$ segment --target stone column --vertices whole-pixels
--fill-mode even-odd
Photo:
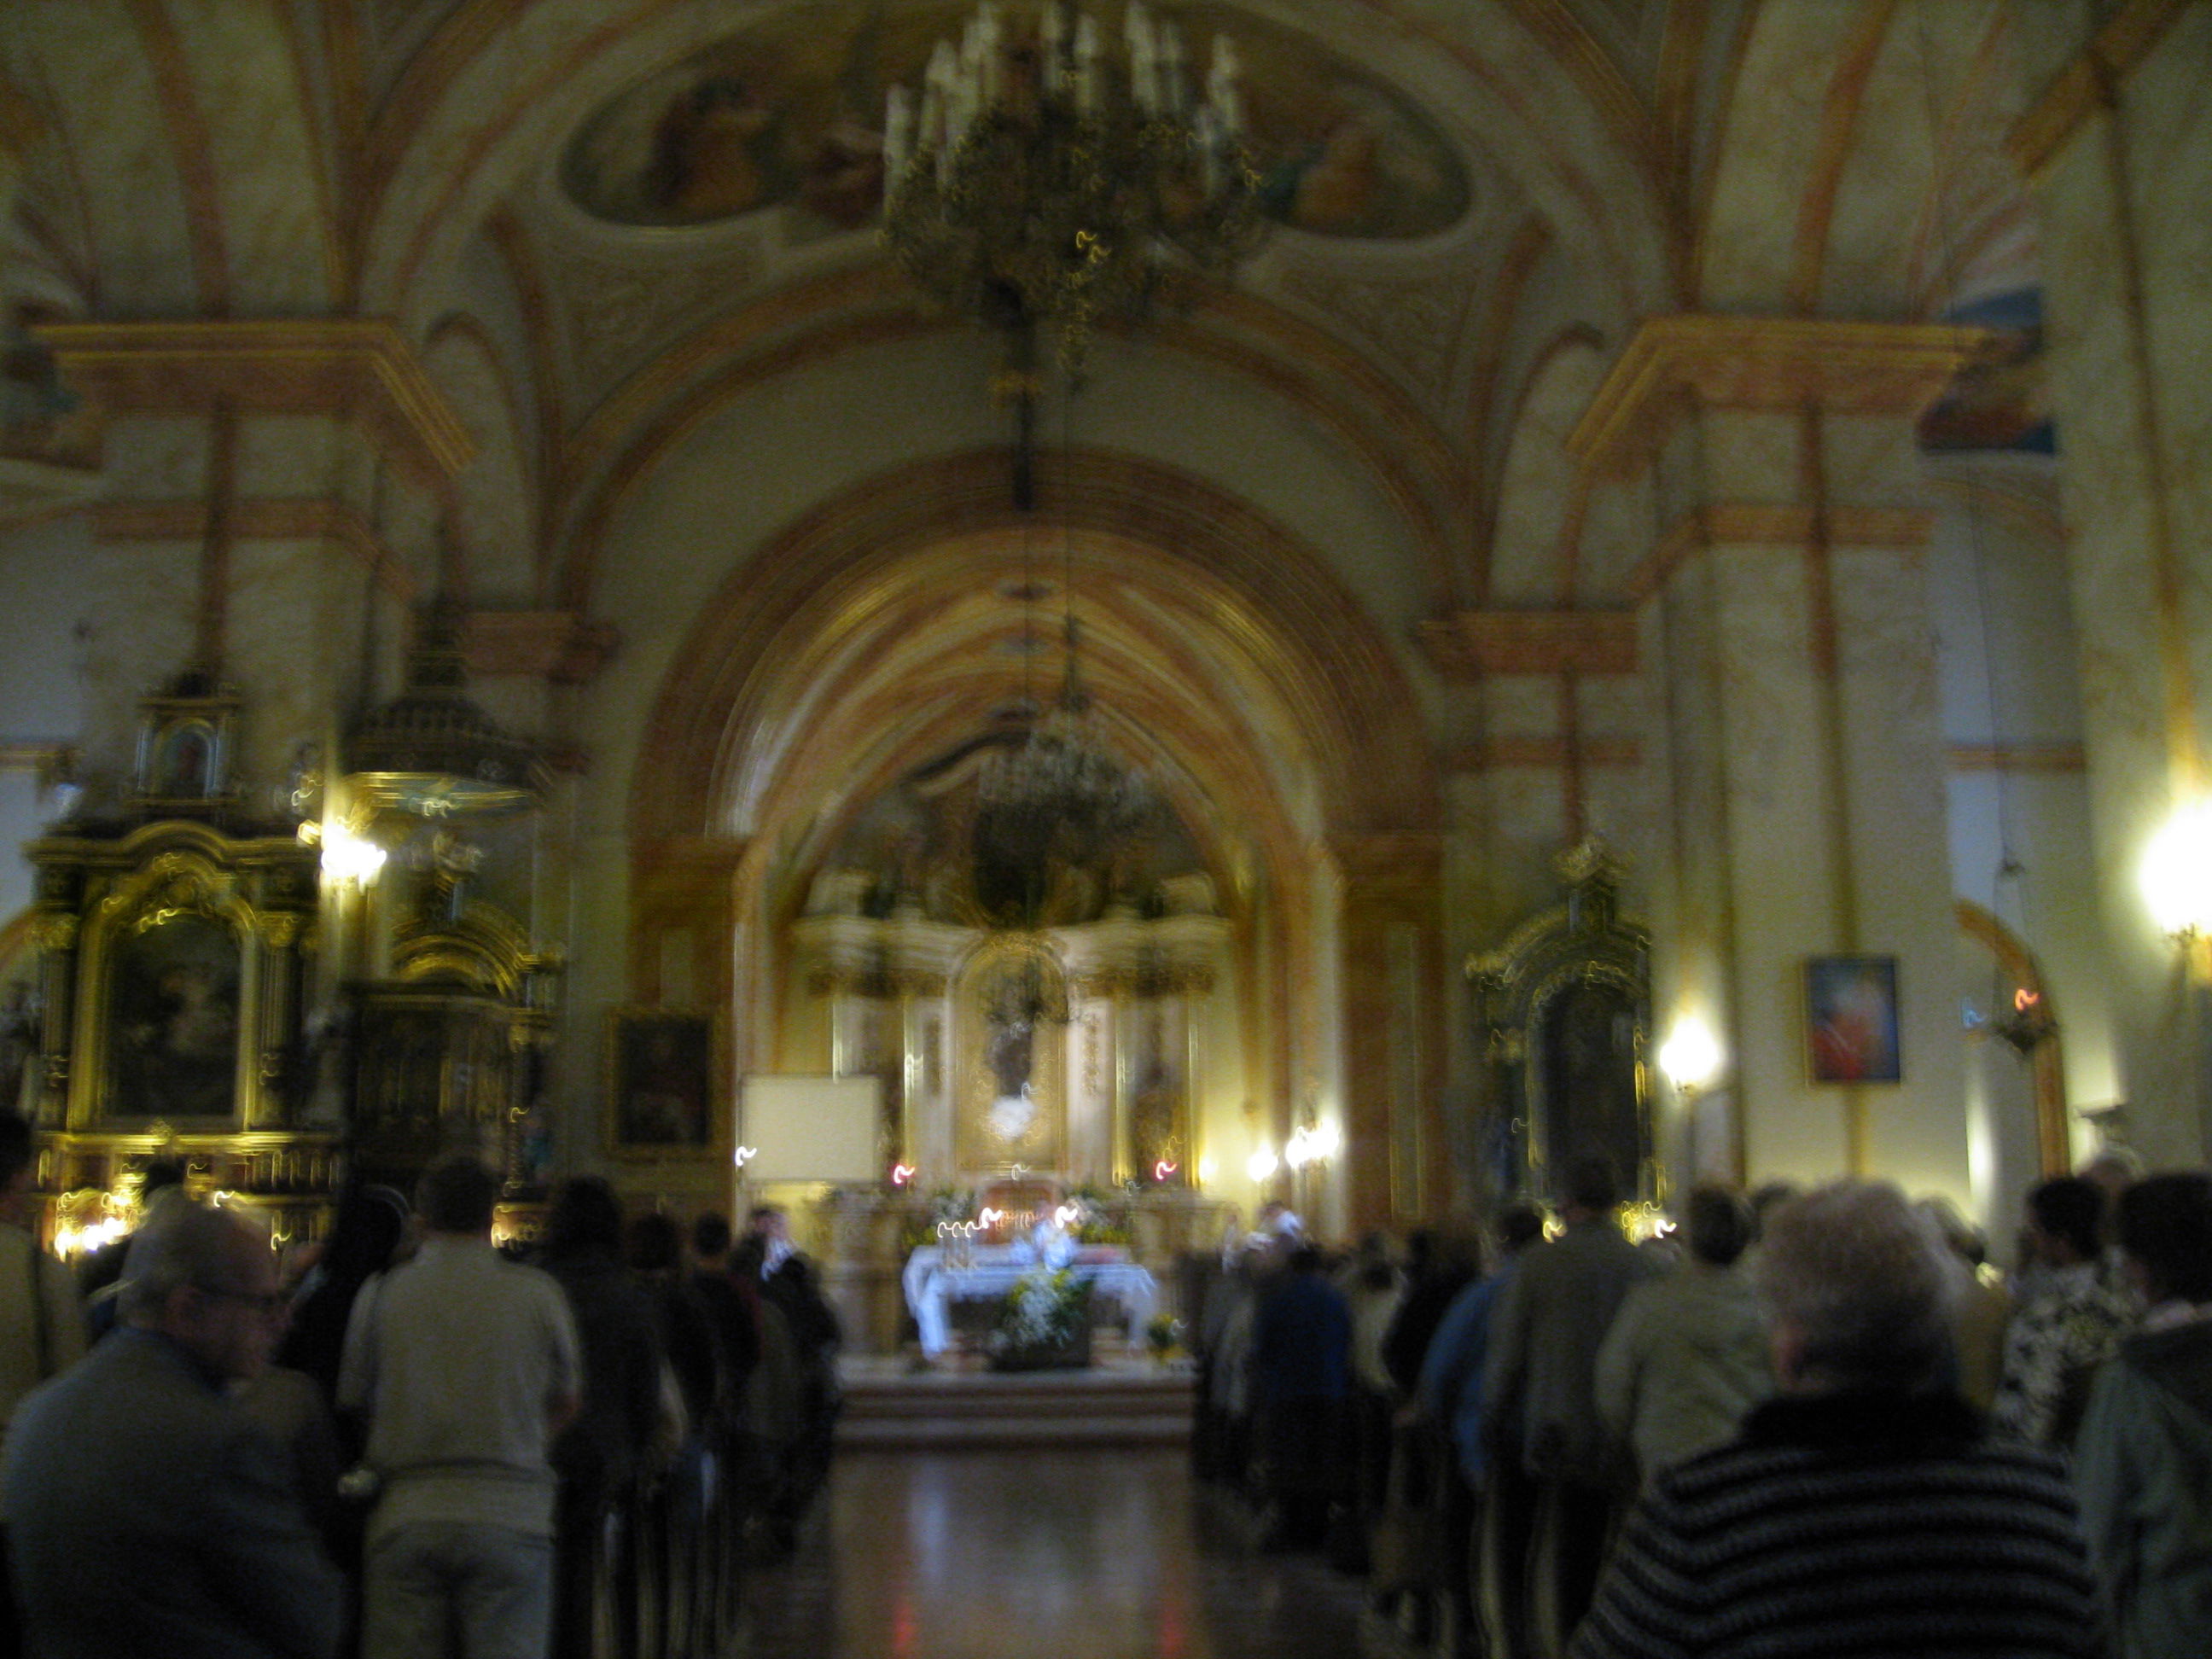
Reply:
[[[1571,441],[1593,469],[1656,468],[1654,493],[1670,520],[1638,580],[1662,793],[1672,804],[1672,837],[1655,879],[1655,1017],[1661,1034],[1680,1015],[1700,1014],[1722,1035],[1743,1176],[1812,1180],[1852,1173],[1893,1177],[1911,1189],[1970,1198],[1958,1023],[1948,997],[1955,947],[1934,635],[1922,559],[1928,529],[1911,421],[1981,343],[1970,329],[1684,316],[1647,323],[1625,352]],[[1814,1083],[1810,1071],[1804,986],[1808,958],[1832,955],[1893,958],[1899,988],[1899,1083]]]
[[[2212,268],[2212,228],[2203,206],[2212,189],[2212,153],[2200,136],[2206,65],[2212,61],[2212,9],[2135,1],[2085,40],[2063,38],[2079,16],[2069,8],[2032,20],[2031,42],[2045,52],[2041,95],[2014,131],[2011,144],[2039,208],[2049,356],[2059,434],[2058,471],[2070,535],[2071,589],[2081,650],[2084,734],[2094,838],[2129,1133],[2152,1164],[2202,1164],[2212,1156],[2212,1076],[2208,1076],[2205,986],[2177,943],[2161,933],[2139,887],[2144,847],[2175,809],[2212,797],[2212,528],[2211,309],[2205,305],[2204,271]]]

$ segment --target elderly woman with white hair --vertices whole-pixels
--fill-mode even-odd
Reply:
[[[2070,1491],[2060,1464],[2045,1453],[1986,1436],[1984,1419],[1955,1394],[1950,1317],[1961,1271],[1931,1223],[1889,1184],[1843,1181],[1790,1200],[1771,1217],[1757,1264],[1779,1394],[1749,1413],[1735,1441],[1662,1474],[1637,1504],[1593,1607],[1571,1647],[1576,1659],[1686,1655],[2004,1655],[2012,1659],[2074,1659],[2102,1652],[2096,1594]]]

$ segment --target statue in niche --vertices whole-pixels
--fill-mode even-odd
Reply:
[[[990,1024],[985,1044],[986,1060],[997,1085],[988,1116],[993,1128],[1004,1140],[1019,1140],[1035,1123],[1036,1109],[1032,1086],[1035,1026],[1034,1000],[1008,994],[1024,982],[1018,975],[1002,982],[1000,995],[994,998],[989,1013]],[[1034,984],[1035,969],[1027,977]]]

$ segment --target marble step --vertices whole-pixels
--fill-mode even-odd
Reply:
[[[837,1436],[841,1445],[929,1447],[1158,1445],[1182,1443],[1190,1433],[1194,1395],[1188,1373],[1099,1370],[1045,1373],[933,1372],[908,1376],[848,1377]]]

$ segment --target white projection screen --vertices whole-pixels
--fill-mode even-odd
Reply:
[[[873,1182],[883,1176],[877,1166],[877,1131],[882,1090],[881,1079],[871,1076],[787,1075],[756,1074],[744,1078],[740,1104],[739,1144],[755,1150],[743,1170],[748,1182]]]

